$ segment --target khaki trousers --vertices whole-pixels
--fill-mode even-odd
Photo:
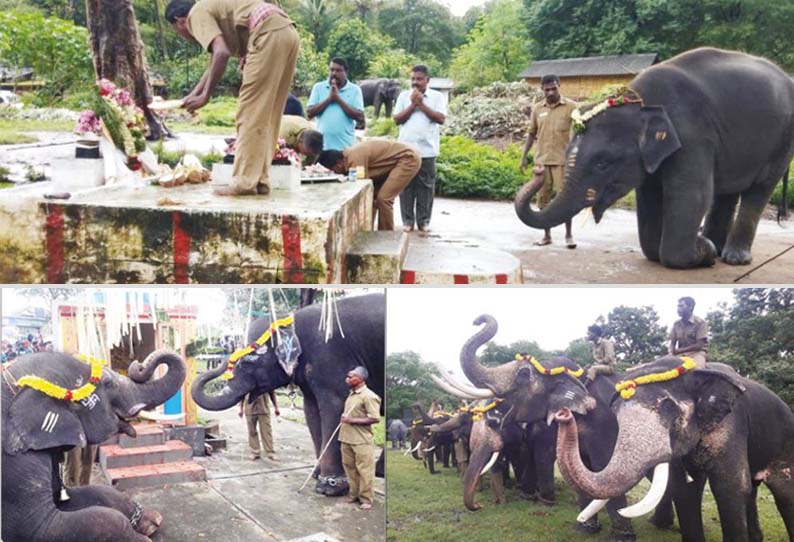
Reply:
[[[248,431],[249,448],[253,456],[260,457],[260,436],[266,454],[275,454],[270,417],[270,413],[258,415],[245,415]]]
[[[97,445],[89,445],[85,447],[76,447],[72,449],[65,454],[64,486],[73,487],[89,485],[90,481],[93,462],[96,453]]]
[[[351,497],[356,497],[363,503],[367,503],[372,504],[374,497],[374,492],[373,488],[375,473],[375,448],[374,444],[357,444],[341,443],[342,462],[345,473],[348,479]]]
[[[695,352],[690,352],[681,355],[692,358],[694,362],[695,361],[697,369],[702,369],[706,368],[706,353],[703,351],[699,351]]]
[[[299,35],[292,25],[274,31],[254,32],[250,37],[239,95],[236,121],[237,131],[237,145],[231,187],[236,190],[252,190],[263,184],[262,193],[269,192],[269,169],[277,143],[281,120],[295,70],[300,42]]]
[[[565,175],[565,165],[544,165],[544,173],[543,171],[544,181],[537,197],[537,204],[539,209],[545,208],[552,199],[553,195],[559,192],[564,181]]]
[[[587,370],[586,378],[591,381],[595,380],[598,375],[609,375],[614,374],[614,368],[612,365],[602,364],[592,364]]]
[[[394,230],[393,209],[395,199],[415,177],[421,168],[422,160],[417,155],[410,153],[400,157],[396,165],[389,173],[381,183],[373,179],[375,186],[375,199],[374,206],[377,213],[377,230]]]

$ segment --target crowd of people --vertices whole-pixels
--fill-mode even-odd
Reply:
[[[37,352],[50,351],[54,349],[51,341],[46,341],[40,334],[34,335],[31,333],[26,336],[15,339],[2,339],[2,349],[0,352],[0,361],[4,363],[8,362],[20,356]]]

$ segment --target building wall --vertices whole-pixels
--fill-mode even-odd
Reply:
[[[633,79],[635,75],[624,75],[626,76],[572,77],[561,77],[561,92],[565,96],[575,100],[584,100],[600,90],[607,85],[628,85]],[[540,78],[527,78],[526,81],[532,86],[536,88],[540,88]]]

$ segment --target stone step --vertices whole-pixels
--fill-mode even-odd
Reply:
[[[408,248],[408,235],[400,231],[369,231],[359,233],[347,253],[345,258],[346,268],[346,281],[350,284],[398,284],[400,280],[400,271],[405,260]]]
[[[203,467],[191,461],[180,461],[155,465],[143,465],[128,467],[107,469],[105,472],[112,485],[118,489],[122,490],[145,487],[162,486],[162,485],[206,481],[206,471]]]
[[[130,448],[124,448],[118,445],[102,446],[99,451],[99,460],[103,469],[109,469],[142,465],[160,464],[191,459],[193,454],[192,447],[178,439],[161,444],[150,446],[141,446]]]
[[[518,284],[523,282],[521,264],[517,258],[507,252],[476,247],[469,247],[427,240],[416,243],[412,240],[401,274],[400,280],[401,284]]]
[[[120,434],[118,444],[123,448],[131,448],[145,446],[161,445],[165,443],[167,439],[164,430],[160,427],[156,425],[133,425],[137,434],[136,438],[132,438],[125,434]]]

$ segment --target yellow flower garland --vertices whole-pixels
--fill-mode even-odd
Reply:
[[[575,371],[563,366],[553,368],[549,369],[541,365],[537,359],[530,355],[516,354],[515,359],[518,361],[529,361],[540,374],[554,376],[561,374],[565,372],[574,377],[578,378],[582,376],[584,372],[583,368],[580,367]]]
[[[634,379],[622,381],[618,382],[615,386],[616,391],[620,393],[621,397],[625,400],[629,400],[634,396],[637,386],[667,381],[677,378],[683,374],[696,368],[696,363],[692,358],[684,356],[679,356],[683,363],[679,367],[663,372],[641,376]]]
[[[105,362],[102,360],[88,356],[79,355],[78,358],[86,362],[91,364],[91,373],[88,382],[79,388],[70,390],[57,385],[41,377],[30,375],[24,376],[17,381],[18,387],[28,387],[49,396],[57,399],[75,402],[83,400],[92,394],[95,390],[100,381],[103,367]]]
[[[272,332],[281,327],[292,325],[294,322],[294,315],[290,315],[273,323],[254,343],[244,348],[237,350],[231,354],[227,362],[227,369],[223,377],[226,380],[233,378],[233,369],[237,361],[243,357],[254,352],[271,338]]]
[[[474,422],[482,420],[487,412],[495,408],[501,401],[500,399],[496,399],[484,407],[474,407],[469,411],[473,413],[472,419]]]

